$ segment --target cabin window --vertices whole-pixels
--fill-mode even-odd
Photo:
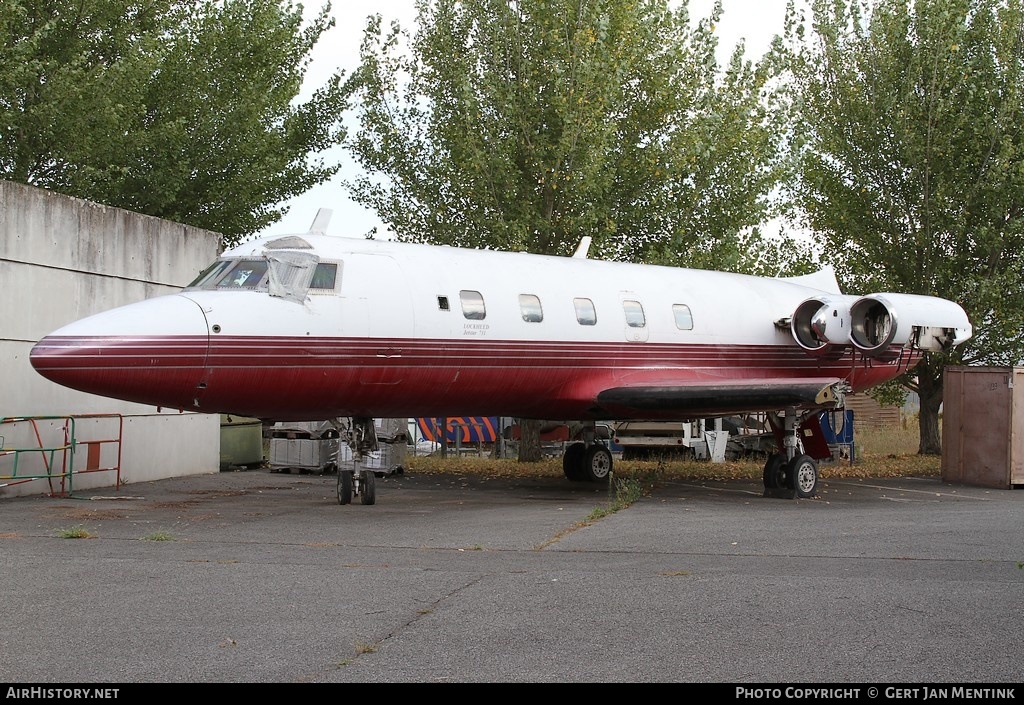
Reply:
[[[623,300],[623,307],[627,326],[635,328],[642,328],[646,326],[646,321],[643,308],[640,302],[632,300]]]
[[[597,321],[596,310],[592,301],[588,298],[574,298],[574,305],[576,313],[576,317],[580,325],[596,325]]]
[[[540,299],[536,295],[528,294],[519,294],[519,301],[523,320],[527,322],[541,322],[543,319],[543,313]]]
[[[253,289],[257,287],[267,272],[269,262],[265,259],[258,260],[237,260],[234,265],[215,285],[219,288],[240,288]]]
[[[478,291],[466,290],[461,290],[460,296],[463,313],[465,318],[471,320],[483,320],[486,315],[486,311],[482,295]]]
[[[310,286],[311,289],[325,290],[332,290],[336,287],[337,279],[338,265],[334,263],[319,262],[316,267]]]
[[[448,298],[447,296],[437,296],[438,307],[440,311],[448,311],[450,310]]]
[[[693,325],[692,314],[688,305],[680,304],[673,304],[673,311],[676,327],[680,330],[693,330]]]

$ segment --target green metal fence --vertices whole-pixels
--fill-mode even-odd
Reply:
[[[86,473],[115,473],[114,483],[117,488],[121,485],[121,452],[123,428],[123,417],[119,414],[86,414],[82,415],[59,416],[0,417],[0,489],[29,482],[46,482],[50,496],[71,496],[74,489],[74,477]]]

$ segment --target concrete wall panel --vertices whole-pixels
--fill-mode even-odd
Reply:
[[[4,204],[0,218],[0,258],[109,277],[115,277],[178,288],[189,283],[213,258],[197,258],[197,252],[218,252],[220,237],[215,233],[10,182],[0,181],[0,203]]]
[[[77,392],[54,384],[38,375],[28,361],[33,343],[64,324],[107,309],[178,290],[192,280],[221,251],[219,234],[10,182],[0,181],[0,362],[0,418],[25,417],[58,417],[113,414],[123,416],[122,482],[139,482],[177,476],[219,471],[220,415],[182,414]],[[2,477],[10,474],[10,455],[0,457],[0,497],[51,492],[46,480],[14,484]],[[73,475],[74,488],[114,486],[117,478],[113,473],[100,472]],[[19,442],[9,428],[4,447]],[[80,418],[76,422],[83,430],[90,424]],[[108,448],[104,443],[102,460],[105,466]]]

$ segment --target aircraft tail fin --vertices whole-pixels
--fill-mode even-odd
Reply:
[[[825,266],[817,271],[810,274],[787,277],[779,277],[781,279],[805,286],[816,288],[820,290],[835,294],[842,294],[839,286],[834,269],[830,266]]]

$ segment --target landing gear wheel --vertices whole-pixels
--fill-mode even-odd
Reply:
[[[795,457],[786,467],[786,473],[787,487],[796,491],[797,497],[806,498],[815,496],[818,483],[818,468],[816,463],[809,455],[803,454]]]
[[[587,480],[583,467],[583,463],[586,447],[584,443],[573,443],[568,446],[563,455],[563,472],[566,478],[575,482]]]
[[[360,495],[361,505],[371,505],[375,504],[376,493],[375,490],[375,473],[371,471],[364,471]]]
[[[772,490],[785,487],[786,471],[786,460],[783,454],[776,453],[769,456],[765,464],[763,472],[763,482],[765,490]]]
[[[595,483],[607,483],[610,478],[612,467],[612,457],[611,453],[605,446],[599,445],[593,445],[586,449],[583,458],[583,468],[586,478]]]
[[[351,503],[353,492],[353,471],[338,471],[337,487],[338,503],[342,505],[346,505]]]

